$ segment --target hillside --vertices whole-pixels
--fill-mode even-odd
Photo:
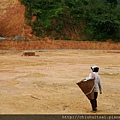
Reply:
[[[22,4],[26,5],[26,16],[29,21],[28,20],[29,25],[33,28],[33,33],[37,36],[44,37],[49,36],[54,39],[61,39],[68,40],[72,39],[77,40],[90,40],[105,41],[110,38],[114,40],[115,41],[119,41],[120,37],[119,30],[120,32],[120,22],[119,18],[120,14],[120,4],[116,1],[118,0],[93,0],[95,1],[87,0],[88,1],[80,0],[52,0],[48,1],[44,0],[38,0],[34,1],[26,0],[20,0]],[[33,17],[35,17],[34,21]]]
[[[25,17],[24,19],[25,8],[24,6],[20,4],[19,0],[0,0],[0,36],[19,36],[17,35],[23,36],[25,33],[24,26],[25,28]]]
[[[100,0],[96,0],[91,5],[91,1],[89,0],[87,2],[83,1],[66,1],[62,0],[58,2],[53,1],[39,0],[34,1],[20,0],[1,0],[0,3],[0,36],[24,36],[22,37],[32,38],[36,36],[43,37],[49,37],[56,40],[60,39],[65,40],[87,40],[106,41],[107,39],[111,39],[114,41],[118,41],[119,43],[120,36],[119,31],[120,33],[120,22],[119,18],[120,14],[120,4],[114,4],[112,3],[106,4]]]

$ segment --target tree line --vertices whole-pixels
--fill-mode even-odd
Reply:
[[[120,39],[120,0],[34,0],[36,1],[30,0],[20,0],[22,4],[26,5],[26,16],[28,24],[33,27],[33,33],[38,36],[44,37],[45,36],[51,36],[55,39],[64,39],[68,40],[72,37],[68,34],[73,34],[71,33],[78,34],[79,36],[83,36],[82,39],[85,40],[93,40],[104,41],[110,38],[114,40],[115,41],[119,41]],[[33,16],[36,16],[36,20],[32,22],[32,20],[31,22]],[[78,32],[73,32],[73,31],[77,31]]]

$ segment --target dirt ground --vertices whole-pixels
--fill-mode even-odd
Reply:
[[[61,50],[57,49],[55,50],[39,50],[35,51],[36,56],[21,56],[24,51],[0,51],[0,114],[66,114],[70,114],[74,113],[79,114],[90,114],[91,108],[90,102],[80,89],[76,84],[78,82],[82,79],[87,77],[91,71],[90,68],[92,65],[96,65],[100,67],[99,75],[101,76],[103,89],[103,94],[99,94],[98,99],[98,110],[96,114],[120,114],[120,103],[119,105],[120,99],[120,51],[93,50],[79,50],[65,49]]]

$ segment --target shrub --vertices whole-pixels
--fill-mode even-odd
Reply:
[[[114,39],[120,39],[120,0],[119,1],[115,0],[34,0],[36,1],[28,0],[21,0],[21,3],[25,4],[27,9],[26,13],[26,17],[31,20],[33,15],[34,16],[38,16],[37,17],[36,21],[30,23],[34,31],[34,33],[38,36],[49,36],[53,35],[55,37],[56,35],[59,40],[59,36],[63,36],[63,38],[69,38],[71,39],[69,35],[67,35],[67,33],[72,34],[74,31],[74,34],[79,34],[79,35],[83,34],[88,38],[86,39],[94,40],[92,39],[101,40],[105,40],[109,38]],[[84,27],[81,27],[80,25],[81,21],[84,25]]]

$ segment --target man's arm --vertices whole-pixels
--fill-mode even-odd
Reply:
[[[99,80],[98,84],[100,92],[101,95],[102,93],[102,86],[100,77],[99,76]]]

